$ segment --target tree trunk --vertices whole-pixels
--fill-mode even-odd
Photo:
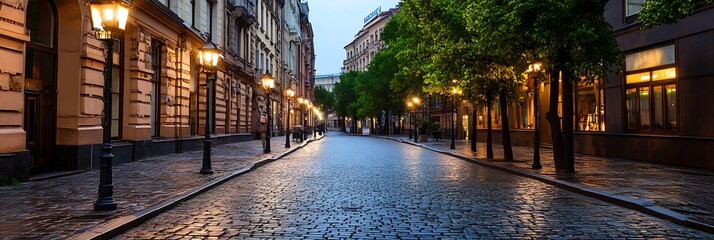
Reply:
[[[573,83],[571,74],[567,72],[563,72],[563,98],[562,96],[563,106],[563,153],[564,173],[568,174],[572,174],[575,172],[574,167],[574,143],[573,136],[574,122],[573,91]]]
[[[558,106],[559,84],[559,71],[554,70],[550,72],[550,88],[549,109],[546,114],[546,118],[548,121],[550,126],[553,148],[554,163],[557,172],[562,172],[564,167],[563,162],[563,142],[562,138],[561,131],[560,119],[558,113]]]
[[[511,140],[510,135],[510,131],[508,117],[508,104],[506,94],[504,90],[499,93],[499,103],[501,108],[502,126],[502,142],[504,153],[504,161],[514,161],[513,156]]]
[[[477,153],[477,105],[474,104],[472,119],[472,123],[471,142],[471,150],[473,153]]]
[[[492,136],[492,128],[491,109],[492,100],[488,97],[486,101],[487,111],[487,158],[489,159],[493,159],[493,155]]]
[[[346,117],[343,115],[342,115],[338,117],[338,119],[342,119],[342,120],[338,122],[338,124],[342,132],[346,132],[346,125],[345,121]]]

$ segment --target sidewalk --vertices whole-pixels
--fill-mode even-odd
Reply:
[[[486,159],[486,144],[482,142],[477,143],[477,153],[473,153],[470,148],[470,142],[463,140],[456,141],[455,149],[450,149],[450,140],[432,141],[415,143],[406,136],[391,136],[386,138],[416,145],[478,163],[533,178],[613,203],[663,218],[679,224],[714,233],[714,192],[714,171],[645,162],[577,154],[575,163],[576,175],[568,177],[557,176],[555,172],[552,149],[540,148],[542,170],[532,170],[533,147],[513,147],[515,162],[503,162],[503,145],[494,144],[494,160]]]
[[[85,233],[78,238],[91,237],[144,220],[233,177],[249,171],[266,163],[280,158],[308,144],[311,140],[303,143],[291,142],[291,148],[285,148],[285,136],[271,138],[271,154],[264,154],[260,140],[215,146],[212,150],[212,168],[215,174],[203,175],[199,173],[202,162],[202,151],[196,151],[173,154],[126,163],[113,167],[114,200],[118,203],[118,210],[106,212],[93,211],[93,204],[96,200],[99,180],[99,170],[89,171],[69,176],[25,183],[15,186],[0,187],[0,202],[3,206],[0,210],[0,239],[65,239]]]

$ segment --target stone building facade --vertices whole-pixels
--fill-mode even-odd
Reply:
[[[258,80],[268,65],[274,68],[282,61],[279,48],[282,43],[283,0],[231,0],[227,1],[175,0],[133,1],[125,31],[114,45],[114,61],[112,81],[112,136],[116,164],[163,154],[200,149],[207,112],[217,144],[251,139],[258,130],[254,122],[264,94]],[[104,86],[103,75],[106,53],[104,44],[94,37],[86,1],[66,0],[29,0],[25,1],[2,1],[0,7],[0,72],[0,184],[14,179],[25,180],[36,174],[57,171],[97,169],[102,141],[103,93]],[[213,76],[202,71],[198,64],[198,49],[210,40],[218,45],[224,58],[219,62],[214,88],[207,88],[206,79]],[[276,106],[282,105],[281,93],[284,85],[278,85],[274,100]],[[271,62],[258,62],[261,56],[272,56]],[[280,120],[287,111],[275,111],[275,118]],[[281,72],[273,69],[272,74],[281,80]]]
[[[355,39],[344,47],[346,55],[346,57],[343,63],[343,72],[356,71],[366,71],[369,63],[379,49],[383,47],[384,43],[381,39],[381,34],[384,28],[391,17],[399,8],[392,8],[387,11],[381,12],[376,16],[367,20],[361,30],[355,35]]]

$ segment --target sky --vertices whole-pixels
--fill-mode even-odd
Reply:
[[[386,11],[396,6],[399,0],[308,0],[310,10],[309,17],[313,27],[316,59],[316,75],[327,74],[340,73],[345,54],[344,47],[352,41],[354,37],[364,24],[364,18],[380,6],[382,11]]]

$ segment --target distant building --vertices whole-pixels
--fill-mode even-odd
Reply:
[[[323,75],[316,75],[315,79],[315,83],[316,87],[320,87],[320,86],[324,87],[327,91],[332,92],[334,88],[334,85],[340,81],[340,78],[341,74],[325,74]]]
[[[388,21],[399,8],[392,8],[387,11],[382,12],[372,19],[368,19],[363,27],[356,35],[354,40],[344,47],[346,54],[346,58],[343,62],[343,71],[347,72],[352,71],[365,71],[370,62],[373,58],[377,51],[383,47],[384,43],[381,39],[381,34]]]

